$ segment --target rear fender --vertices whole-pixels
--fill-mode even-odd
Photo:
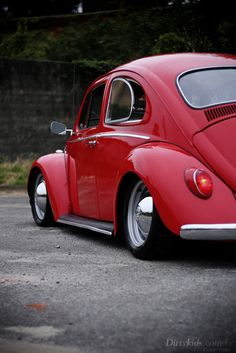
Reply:
[[[179,234],[181,226],[185,224],[214,223],[230,223],[236,221],[236,217],[235,213],[236,203],[233,193],[222,181],[197,159],[177,146],[165,143],[157,143],[149,143],[136,148],[132,151],[127,160],[126,169],[121,171],[122,176],[119,185],[122,185],[122,181],[125,176],[131,172],[142,180],[148,188],[153,198],[155,206],[162,220],[168,229],[174,233]],[[194,195],[188,188],[185,182],[184,173],[187,168],[196,168],[203,169],[209,173],[213,181],[213,195],[208,199],[202,199]],[[115,223],[115,229],[117,229],[117,220]]]
[[[67,161],[68,157],[67,154],[61,153],[55,153],[41,157],[34,162],[31,168],[28,180],[28,192],[29,194],[32,187],[32,182],[37,171],[39,169],[42,173],[46,182],[47,189],[50,202],[55,221],[62,215],[70,213],[70,202],[68,189],[67,166]]]

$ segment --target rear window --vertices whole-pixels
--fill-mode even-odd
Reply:
[[[183,74],[178,77],[177,83],[180,91],[182,95],[185,100],[191,107],[196,108],[202,108],[207,107],[213,105],[221,104],[236,101],[236,68],[232,67],[233,68],[216,68],[197,70],[188,72]]]

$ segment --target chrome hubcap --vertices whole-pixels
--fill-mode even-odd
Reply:
[[[43,174],[39,174],[36,180],[35,187],[34,196],[34,200],[35,210],[39,219],[42,220],[44,219],[46,211],[47,201],[47,191],[44,179],[42,175]]]
[[[134,246],[138,247],[144,244],[148,237],[150,230],[152,221],[153,211],[153,200],[148,190],[141,180],[135,186],[131,193],[131,194],[128,206],[128,213],[127,217],[128,229],[131,240]]]

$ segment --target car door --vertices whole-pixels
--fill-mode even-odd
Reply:
[[[128,157],[131,150],[139,145],[149,141],[149,136],[145,134],[146,129],[145,125],[148,119],[148,115],[145,92],[141,85],[129,75],[129,77],[120,73],[112,75],[108,88],[108,99],[101,133],[97,135],[98,144],[97,147],[97,157],[95,162],[97,195],[99,208],[100,219],[106,221],[112,222],[115,217],[115,204],[117,188],[121,174],[128,166]]]
[[[77,122],[78,126],[74,127],[76,131],[68,142],[67,146],[69,157],[69,164],[68,169],[70,184],[70,195],[72,203],[72,212],[80,216],[95,219],[99,219],[99,213],[97,196],[96,177],[96,172],[95,168],[97,156],[97,138],[96,136],[99,131],[99,125],[101,117],[103,97],[105,88],[105,83],[101,83],[89,91],[84,101],[80,116]]]

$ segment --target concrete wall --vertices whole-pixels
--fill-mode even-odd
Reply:
[[[76,66],[72,64],[49,62],[25,61],[19,61],[0,59],[0,157],[14,159],[19,156],[27,157],[32,155],[35,156],[51,152],[58,148],[64,148],[65,138],[52,135],[49,131],[49,126],[52,119],[66,123],[71,128],[87,83],[82,80],[81,76],[77,71]]]

